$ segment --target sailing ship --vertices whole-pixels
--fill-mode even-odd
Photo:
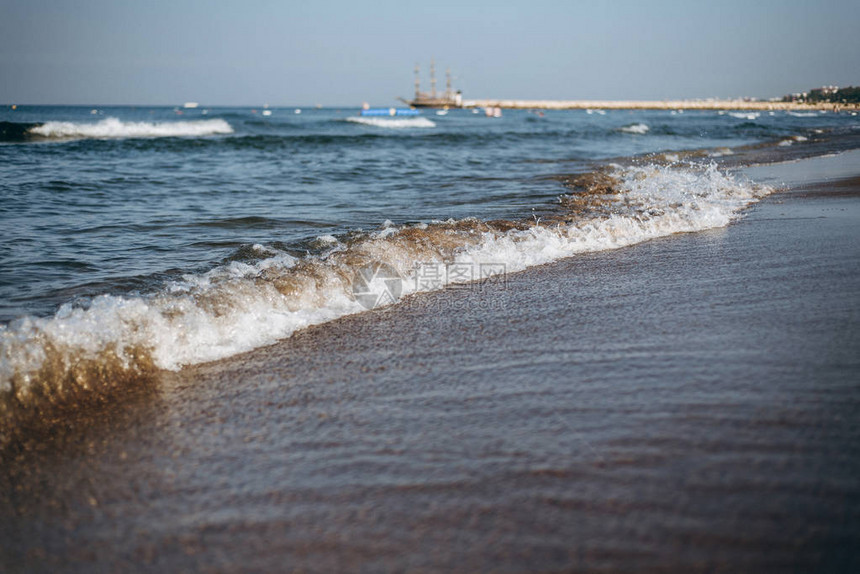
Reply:
[[[430,70],[431,92],[422,92],[420,88],[420,70],[417,63],[415,69],[415,94],[413,100],[399,99],[410,106],[416,108],[462,108],[462,95],[460,90],[454,91],[452,87],[450,69],[446,69],[446,91],[439,93],[436,88],[435,67],[435,62],[431,59]]]

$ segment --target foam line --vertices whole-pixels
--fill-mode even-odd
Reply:
[[[94,123],[61,122],[57,121],[45,123],[30,129],[29,134],[51,139],[74,139],[133,138],[184,137],[194,137],[225,134],[233,133],[233,129],[226,121],[219,119],[192,121],[166,122],[126,122],[113,117]]]

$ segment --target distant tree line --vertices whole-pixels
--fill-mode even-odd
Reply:
[[[808,92],[796,94],[792,94],[784,96],[783,101],[792,102],[824,103],[860,103],[860,87],[854,87],[838,88],[831,86],[812,89]]]

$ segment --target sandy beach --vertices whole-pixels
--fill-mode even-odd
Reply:
[[[848,572],[860,568],[860,429],[855,421],[860,398],[860,182],[856,151],[839,156],[768,167],[756,176],[793,186],[762,201],[729,228],[665,238],[618,250],[579,256],[507,276],[504,280],[415,296],[402,303],[303,330],[279,344],[160,377],[115,402],[83,412],[52,438],[34,437],[6,448],[0,468],[0,570],[5,572],[262,571],[343,572],[378,571],[457,572],[493,571]]]

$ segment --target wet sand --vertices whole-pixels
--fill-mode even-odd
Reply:
[[[795,189],[772,195],[726,229],[668,237],[625,249],[576,257],[506,277],[506,281],[421,295],[399,304],[308,329],[277,345],[166,376],[110,405],[89,409],[53,438],[37,437],[5,449],[0,467],[0,572],[254,571],[472,571],[851,572],[860,567],[860,201],[855,154],[832,163],[841,179],[813,185],[788,167],[772,167],[769,178],[793,184]],[[804,171],[820,177],[821,160]]]

